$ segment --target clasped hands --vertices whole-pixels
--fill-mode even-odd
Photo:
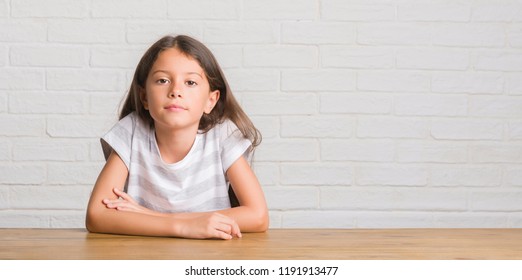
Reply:
[[[238,225],[231,217],[215,212],[182,213],[170,214],[157,212],[142,206],[135,201],[130,195],[114,187],[113,191],[119,199],[110,199],[106,198],[101,201],[107,208],[119,211],[134,212],[149,215],[166,217],[171,216],[176,219],[179,226],[179,237],[202,239],[212,238],[229,239],[236,237],[240,238],[242,236]]]

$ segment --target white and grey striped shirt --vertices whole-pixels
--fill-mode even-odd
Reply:
[[[146,207],[161,212],[195,212],[214,211],[231,207],[228,192],[228,180],[226,176],[226,170],[241,156],[249,157],[248,152],[251,142],[242,135],[233,122],[228,120],[216,126],[206,133],[198,133],[191,149],[184,159],[176,163],[168,164],[163,161],[160,155],[153,128],[139,118],[136,114],[132,113],[121,120],[101,139],[102,146],[105,157],[107,159],[112,149],[118,154],[128,168],[129,172],[125,188],[126,192],[134,198],[137,202]]]

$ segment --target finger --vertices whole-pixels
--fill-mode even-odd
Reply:
[[[241,238],[242,236],[239,226],[237,223],[234,223],[232,226],[232,235],[237,236],[235,237]]]
[[[226,240],[229,240],[233,238],[233,236],[224,232],[219,230],[215,230],[214,233],[214,237]]]
[[[114,188],[113,191],[117,196],[122,198],[126,200],[133,201],[132,197],[123,191],[117,188]]]

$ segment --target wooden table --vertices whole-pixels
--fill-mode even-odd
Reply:
[[[90,233],[82,229],[0,229],[0,259],[16,259],[20,260],[37,259],[142,259],[198,259],[217,260],[226,259],[247,260],[278,259],[294,260],[301,259],[334,259],[343,260],[360,259],[364,260],[381,259],[510,259],[522,259],[522,229],[338,229],[272,229],[265,233],[244,233],[243,238],[226,241],[220,240],[194,240],[174,238],[145,237]]]

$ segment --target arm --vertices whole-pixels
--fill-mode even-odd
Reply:
[[[123,188],[128,175],[128,171],[126,166],[117,154],[113,152],[109,157],[96,182],[88,205],[86,219],[86,226],[89,231],[96,232],[137,235],[158,236],[173,236],[193,238],[214,238],[231,239],[233,235],[240,235],[238,226],[232,219],[223,215],[211,213],[202,213],[189,219],[182,214],[178,215],[174,214],[166,215],[162,215],[142,207],[137,210],[120,211],[116,208],[111,207],[102,201],[114,201],[118,200],[118,194]]]
[[[235,193],[240,203],[239,207],[232,208],[219,211],[217,212],[232,218],[236,221],[243,232],[263,232],[267,230],[269,225],[268,210],[262,189],[254,173],[250,167],[247,161],[244,157],[241,157],[228,168],[227,175]]]

